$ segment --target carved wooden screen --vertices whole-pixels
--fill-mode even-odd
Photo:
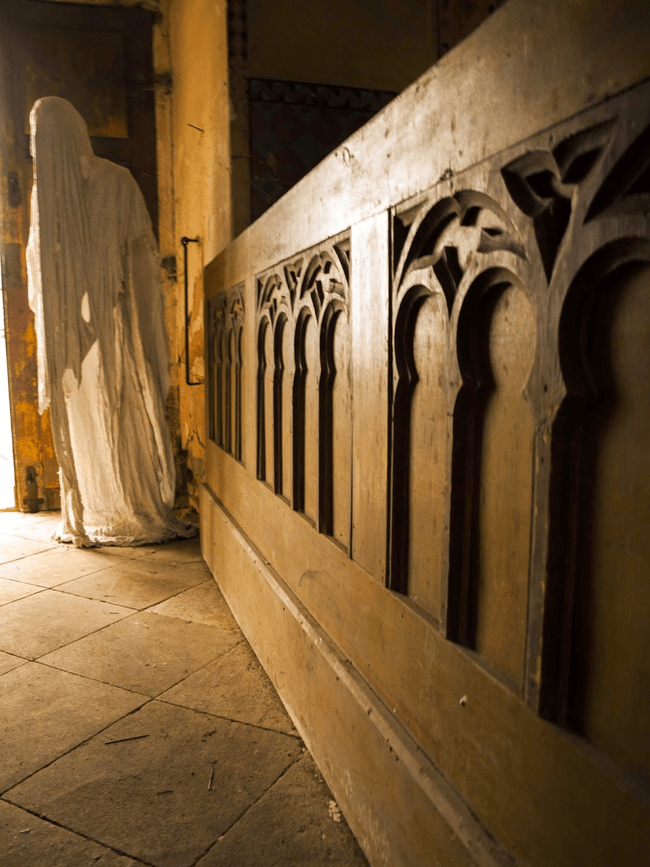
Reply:
[[[207,407],[208,434],[211,440],[238,460],[242,459],[242,350],[244,319],[244,307],[241,287],[237,287],[226,293],[208,298],[206,302],[207,342],[208,346]]]
[[[641,564],[648,559],[648,532],[638,517],[650,509],[647,468],[650,421],[648,390],[641,371],[650,372],[650,342],[647,325],[650,284],[650,93],[646,87],[644,112],[628,94],[521,144],[393,209],[393,233],[390,587],[414,599],[447,637],[476,651],[477,659],[540,713],[571,726],[629,765],[641,762],[650,714],[633,701],[632,681],[647,678],[649,595]]]
[[[350,542],[351,432],[351,407],[349,349],[349,238],[340,237],[305,252],[257,277],[257,476],[320,531],[347,550]]]
[[[243,280],[248,318],[244,377],[246,430],[243,468],[210,448],[202,513],[211,536],[204,547],[216,575],[284,697],[348,798],[374,858],[393,864],[458,863],[552,865],[646,863],[650,766],[650,533],[650,86],[641,42],[648,15],[639,11],[637,28],[619,22],[637,11],[631,0],[616,5],[614,17],[593,2],[585,13],[560,0],[551,7],[515,0],[459,51],[451,54],[283,197],[210,265],[209,292]],[[527,51],[511,53],[506,66],[493,61],[495,44],[518,44],[525,35]],[[389,816],[390,851],[375,819]],[[397,791],[410,810],[392,811]]]
[[[410,598],[446,638],[468,648],[473,658],[538,713],[574,729],[633,769],[650,772],[643,741],[650,715],[633,697],[647,677],[649,598],[642,566],[650,556],[643,516],[650,512],[647,461],[650,420],[647,389],[638,371],[650,371],[650,344],[646,326],[650,280],[650,86],[643,99],[627,94],[520,144],[392,208],[390,335],[392,383],[385,412],[391,433],[388,532],[389,588]],[[346,233],[255,275],[255,347],[249,374],[255,395],[257,478],[316,529],[349,554],[351,549],[350,241]],[[241,460],[242,288],[209,298],[208,418],[210,439]]]

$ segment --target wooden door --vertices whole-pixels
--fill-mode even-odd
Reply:
[[[16,478],[16,506],[23,511],[59,508],[58,467],[52,441],[49,411],[40,417],[37,408],[35,335],[32,314],[28,307],[25,253],[29,230],[29,206],[33,166],[29,150],[29,112],[36,99],[53,94],[70,100],[87,121],[95,154],[129,167],[141,187],[156,230],[157,214],[156,137],[154,111],[154,84],[151,42],[152,15],[140,9],[94,7],[30,0],[3,0],[0,10],[0,259],[6,320],[7,350]]]

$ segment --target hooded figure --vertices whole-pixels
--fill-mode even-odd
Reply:
[[[62,520],[54,536],[78,546],[145,544],[193,534],[196,528],[179,522],[172,514],[176,473],[164,410],[169,383],[167,343],[157,247],[143,197],[129,170],[94,155],[85,122],[70,103],[55,96],[37,100],[30,115],[34,180],[27,258],[30,306],[34,313],[37,339],[39,412],[50,406],[54,442],[60,469]]]

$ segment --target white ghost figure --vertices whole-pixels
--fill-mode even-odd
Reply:
[[[169,385],[168,352],[157,248],[142,193],[128,170],[94,155],[85,121],[69,102],[56,96],[37,100],[30,115],[34,179],[27,257],[30,307],[34,311],[37,340],[39,411],[50,407],[54,442],[60,469],[62,520],[54,536],[77,545],[138,545],[194,534],[195,527],[179,522],[172,513],[175,473],[171,442],[163,408]]]

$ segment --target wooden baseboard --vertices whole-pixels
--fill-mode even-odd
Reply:
[[[513,860],[495,843],[452,788],[303,605],[206,485],[201,490],[202,553],[242,630],[274,684],[300,734],[313,755],[353,831],[373,867],[444,867],[513,865]]]

